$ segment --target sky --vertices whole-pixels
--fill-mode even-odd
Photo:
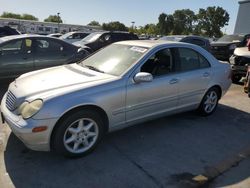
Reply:
[[[62,0],[58,1],[46,0],[0,0],[0,15],[4,12],[10,12],[20,14],[28,13],[33,15],[42,21],[50,15],[55,15],[59,12],[64,23],[73,24],[86,25],[94,20],[102,24],[113,21],[119,21],[129,27],[133,24],[130,22],[135,22],[134,26],[143,26],[150,23],[158,23],[158,16],[162,13],[173,14],[175,10],[182,9],[189,9],[197,13],[201,7],[205,9],[209,6],[219,6],[226,10],[229,13],[230,17],[229,25],[221,30],[229,34],[233,33],[239,7],[238,0],[143,0],[72,0]]]

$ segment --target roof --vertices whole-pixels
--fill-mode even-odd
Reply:
[[[129,40],[125,41],[117,42],[117,44],[130,45],[134,46],[138,46],[152,48],[152,47],[161,45],[166,44],[180,44],[180,42],[165,41],[163,40]],[[183,42],[182,44],[184,44]]]
[[[22,34],[20,35],[12,35],[4,37],[1,37],[0,39],[0,43],[3,42],[15,39],[21,39],[29,37],[30,38],[35,37],[48,38],[52,38],[48,36],[47,36],[32,34]]]

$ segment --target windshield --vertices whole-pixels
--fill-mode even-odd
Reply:
[[[61,36],[60,35],[60,39],[65,39],[69,36],[73,34],[70,32],[65,34]]]
[[[245,36],[239,35],[225,35],[219,39],[218,40],[217,42],[239,42],[243,41],[244,37]]]
[[[182,39],[184,38],[180,36],[165,36],[161,38],[158,40],[162,40],[173,41],[178,42]]]
[[[117,44],[113,44],[109,46],[100,51],[81,62],[79,65],[101,72],[117,76],[119,76],[123,74],[136,62],[137,62],[142,55],[146,53],[147,49],[148,48],[135,46]]]
[[[92,42],[98,39],[102,34],[103,33],[93,33],[89,35],[81,40],[83,42]]]

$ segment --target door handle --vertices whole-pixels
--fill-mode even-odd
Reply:
[[[209,77],[210,75],[210,73],[206,72],[204,74],[203,72],[203,77]]]
[[[172,79],[168,82],[171,84],[175,84],[178,83],[179,79]]]

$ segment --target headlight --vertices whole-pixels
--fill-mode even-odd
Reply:
[[[20,105],[18,109],[18,113],[25,119],[27,119],[31,117],[37,113],[41,108],[43,104],[43,101],[39,99],[35,100],[29,103],[30,102],[25,102]]]
[[[233,50],[238,47],[237,46],[236,44],[232,44],[229,46],[229,50]]]

